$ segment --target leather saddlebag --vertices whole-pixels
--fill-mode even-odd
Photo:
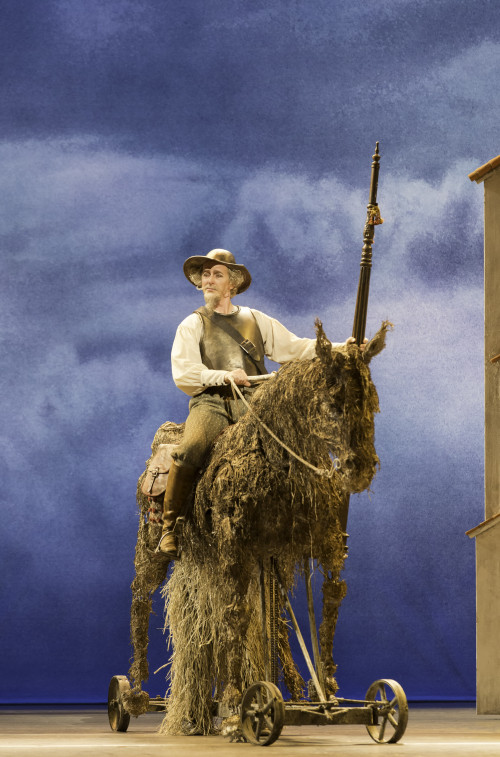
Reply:
[[[168,473],[174,461],[171,455],[177,445],[175,444],[160,444],[155,453],[148,464],[145,476],[141,486],[141,490],[143,494],[149,497],[154,497],[163,493],[166,488]]]

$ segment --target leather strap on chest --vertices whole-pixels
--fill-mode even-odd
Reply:
[[[229,322],[225,319],[216,319],[207,313],[203,306],[195,311],[205,318],[211,323],[223,331],[235,341],[255,365],[259,374],[262,373],[261,359],[255,346],[249,339],[245,337]]]

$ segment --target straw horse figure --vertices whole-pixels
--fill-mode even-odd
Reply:
[[[213,698],[236,707],[247,684],[264,678],[264,656],[259,585],[260,570],[274,560],[286,590],[292,590],[298,567],[308,558],[316,560],[323,574],[323,615],[319,633],[323,673],[330,695],[337,691],[332,646],[339,606],[346,589],[340,575],[345,555],[345,539],[339,520],[342,503],[350,493],[363,491],[370,485],[378,464],[374,446],[374,415],[378,410],[378,397],[367,367],[372,357],[384,348],[387,322],[361,352],[355,344],[333,349],[318,321],[316,358],[291,362],[254,393],[250,411],[218,438],[195,489],[193,510],[184,528],[182,558],[176,562],[163,590],[166,601],[166,620],[173,649],[166,717],[161,730],[171,733],[189,732],[194,726],[198,732],[209,733],[213,727]],[[152,595],[165,578],[165,563],[151,552],[161,527],[141,517],[136,555],[131,624],[134,658],[129,674],[134,686],[129,699],[131,713],[141,711],[142,681],[147,680],[147,627]],[[292,696],[299,697],[304,684],[293,662],[288,644],[286,624],[280,623],[279,652],[285,682]],[[153,445],[153,453],[159,444],[178,441],[183,427],[168,422],[158,429]],[[271,436],[262,421],[299,457],[300,461]],[[139,491],[139,502],[143,516],[151,505]],[[340,460],[340,467],[330,476],[332,455]]]

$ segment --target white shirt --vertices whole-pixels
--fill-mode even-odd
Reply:
[[[178,326],[171,353],[173,378],[176,386],[190,396],[197,395],[210,386],[223,385],[227,370],[210,370],[202,362],[199,345],[203,334],[203,326],[199,314],[193,313],[186,318]],[[243,307],[239,310],[253,313],[262,336],[265,353],[270,359],[281,364],[297,358],[315,358],[316,339],[300,338],[289,331],[278,321],[257,310]]]

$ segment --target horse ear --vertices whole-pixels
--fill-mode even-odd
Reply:
[[[372,358],[381,352],[386,347],[386,336],[388,331],[392,331],[394,327],[392,323],[388,321],[384,321],[381,327],[372,339],[367,343],[362,355],[363,361],[367,364],[369,364]]]
[[[326,373],[326,382],[329,389],[338,383],[340,373],[346,362],[346,355],[340,350],[334,350],[332,345],[326,336],[320,320],[316,318],[316,332],[317,336],[316,345],[316,354],[322,363]]]
[[[332,355],[332,345],[326,336],[322,323],[318,317],[315,321],[316,334],[317,338],[316,343],[316,354],[318,358],[324,362],[327,360],[331,361]]]

